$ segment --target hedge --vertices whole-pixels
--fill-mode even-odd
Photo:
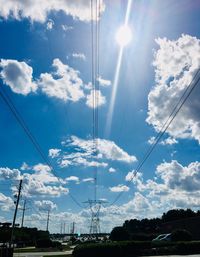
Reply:
[[[74,249],[73,254],[74,257],[99,257],[106,256],[125,257],[132,256],[130,257],[141,255],[158,255],[191,254],[196,254],[200,253],[200,241],[183,242],[171,243],[174,245],[165,246],[161,246],[153,248],[151,242],[141,241],[124,241],[122,242],[97,243],[89,244],[85,244],[79,245]]]
[[[119,257],[123,256],[123,257],[131,255],[132,256],[136,256],[142,253],[144,249],[150,249],[151,247],[151,242],[139,242],[133,241],[135,242],[129,241],[125,241],[121,242],[117,242],[101,243],[97,243],[80,245],[75,248],[73,252],[73,256],[76,257],[93,257],[112,256]]]

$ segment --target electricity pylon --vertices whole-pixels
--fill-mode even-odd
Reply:
[[[106,202],[102,200],[89,200],[85,202],[83,202],[89,204],[90,209],[91,213],[91,219],[90,228],[90,232],[89,230],[90,235],[96,235],[100,233],[101,233],[100,224],[100,210],[103,202],[104,203]]]

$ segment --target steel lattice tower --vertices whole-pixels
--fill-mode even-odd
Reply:
[[[89,204],[90,209],[91,213],[91,217],[90,230],[90,235],[96,235],[100,233],[101,233],[100,224],[100,210],[103,202],[104,203],[106,202],[102,200],[87,200],[89,201],[83,202]]]

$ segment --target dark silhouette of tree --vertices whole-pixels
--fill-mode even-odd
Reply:
[[[113,241],[122,241],[129,240],[130,236],[129,238],[129,234],[127,230],[123,227],[116,227],[114,228],[113,228],[112,232],[111,230],[110,239]]]

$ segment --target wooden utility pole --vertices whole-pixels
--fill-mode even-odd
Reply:
[[[26,207],[26,200],[25,198],[22,210],[23,211],[22,216],[21,227],[23,227],[24,219]]]
[[[16,206],[15,204],[15,210],[13,218],[12,228],[11,233],[10,244],[10,248],[12,247],[13,243],[13,239],[14,233],[15,223],[17,214],[18,208],[20,197],[22,186],[22,180],[20,180],[18,191],[16,203],[15,202]],[[14,249],[14,246],[13,247]]]

